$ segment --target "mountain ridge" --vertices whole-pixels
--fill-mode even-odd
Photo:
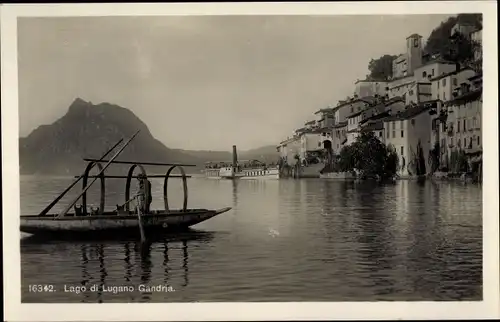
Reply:
[[[127,139],[140,129],[139,134],[116,160],[137,160],[137,155],[141,156],[139,161],[179,163],[198,165],[193,171],[198,172],[206,161],[219,161],[218,156],[228,160],[232,158],[230,151],[203,151],[176,149],[169,148],[160,141],[153,137],[147,125],[141,120],[129,109],[113,104],[105,102],[95,105],[80,98],[76,98],[71,104],[65,114],[51,124],[41,125],[25,137],[19,138],[20,174],[25,175],[43,174],[56,175],[81,174],[86,164],[83,158],[98,158],[121,138]],[[247,151],[238,151],[239,160],[247,156],[253,157],[257,155],[251,151],[270,151],[271,145]],[[112,172],[113,168],[123,174],[127,167],[114,165],[108,169]],[[277,153],[270,155],[261,155],[266,163],[268,158],[276,161]],[[158,170],[148,168],[148,172]],[[107,159],[112,158],[113,151]]]

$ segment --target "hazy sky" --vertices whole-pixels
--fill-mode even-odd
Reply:
[[[369,60],[385,54],[399,54],[405,50],[405,37],[417,32],[426,39],[430,33],[447,15],[388,16],[225,16],[20,18],[18,26],[20,136],[25,136],[41,124],[49,124],[65,114],[71,102],[78,97],[93,103],[110,102],[130,109],[147,124],[155,137],[171,148],[227,150],[235,143],[240,150],[278,143],[306,121],[314,118],[313,113],[353,93],[355,80],[365,78]]]

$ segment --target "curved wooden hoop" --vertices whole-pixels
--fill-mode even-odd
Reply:
[[[184,196],[183,207],[183,212],[186,212],[187,209],[188,195],[187,181],[185,172],[182,166],[175,165],[171,167],[170,167],[166,174],[164,181],[163,189],[164,199],[165,211],[169,213],[168,196],[168,180],[170,175],[173,170],[173,169],[177,167],[180,171],[182,175],[183,185]]]
[[[100,195],[100,199],[99,214],[102,214],[104,212],[105,202],[105,178],[104,173],[99,174],[101,184]],[[90,162],[87,166],[85,170],[84,175],[82,179],[82,190],[86,188],[87,186],[89,173],[95,163],[98,167],[100,172],[102,171],[103,167],[100,163],[96,162]],[[87,215],[87,192],[85,192],[82,196],[82,211],[83,215]]]
[[[139,167],[141,172],[146,178],[147,180],[147,175],[145,170],[143,166],[139,164],[133,164],[129,169],[126,180],[125,201],[126,202],[125,209],[126,211],[130,211],[130,203],[128,202],[130,199],[130,188],[132,176],[136,167]],[[148,200],[149,196],[148,194],[149,192],[147,188],[146,191],[146,200]]]

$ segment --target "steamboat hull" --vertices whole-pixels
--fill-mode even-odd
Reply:
[[[119,214],[110,212],[99,215],[85,216],[75,216],[69,215],[59,218],[54,215],[38,216],[21,216],[20,231],[26,233],[39,236],[82,236],[89,235],[96,236],[137,234],[140,228],[138,218],[135,213],[125,214]],[[185,211],[155,211],[141,216],[142,225],[146,233],[154,234],[185,230],[190,227],[214,217],[231,209],[231,207],[215,210],[197,209]]]

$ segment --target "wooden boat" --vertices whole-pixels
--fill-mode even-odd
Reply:
[[[208,209],[187,209],[188,196],[187,189],[187,177],[183,167],[195,165],[164,163],[125,161],[116,161],[115,159],[139,132],[136,132],[109,161],[103,159],[124,140],[121,140],[110,149],[99,159],[83,159],[88,163],[84,173],[76,180],[37,216],[21,216],[20,223],[21,232],[37,235],[52,236],[73,236],[90,235],[95,236],[112,234],[119,235],[140,234],[141,240],[145,240],[148,234],[158,234],[186,229],[220,214],[229,211],[230,207],[212,210]],[[165,209],[161,210],[151,210],[147,213],[143,213],[138,207],[131,210],[130,205],[135,199],[130,197],[130,189],[131,179],[138,177],[133,175],[134,171],[138,166],[143,177],[148,178],[143,165],[158,166],[170,166],[165,175],[156,175],[148,177],[164,177],[163,194]],[[105,211],[105,178],[126,178],[125,203],[114,211]],[[171,173],[176,167],[180,170],[183,183],[184,195],[183,209],[173,210],[169,209],[167,191],[168,179],[172,177]],[[83,184],[81,193],[59,214],[49,214],[50,209],[72,188],[81,180]],[[100,204],[98,208],[92,208],[88,211],[86,201],[86,192],[98,178],[101,182],[101,193]],[[112,164],[131,164],[127,176],[107,176],[103,173]],[[90,171],[96,164],[100,170],[96,176],[89,176]],[[81,199],[82,205],[75,205]],[[87,184],[89,178],[94,178],[91,182]],[[106,163],[103,167],[101,163]],[[75,212],[70,212],[71,208]]]

